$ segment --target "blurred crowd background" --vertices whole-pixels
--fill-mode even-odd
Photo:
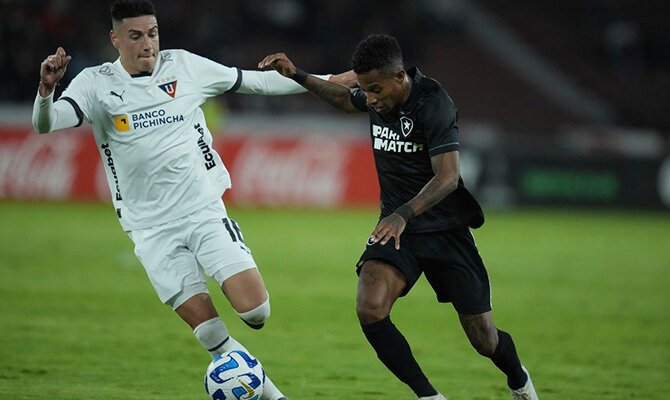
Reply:
[[[397,37],[403,49],[407,66],[418,66],[424,73],[441,81],[458,105],[462,120],[491,122],[507,131],[528,134],[557,134],[568,126],[601,124],[652,129],[667,137],[670,125],[670,34],[665,21],[670,11],[670,2],[658,0],[588,0],[576,1],[498,0],[482,1],[454,0],[352,0],[322,1],[308,0],[182,1],[154,0],[157,9],[162,48],[184,48],[227,65],[253,70],[264,55],[283,50],[303,69],[317,73],[338,72],[348,69],[350,56],[357,42],[370,33],[385,32]],[[66,81],[85,67],[112,60],[119,56],[109,43],[109,1],[73,0],[0,0],[0,103],[31,104],[37,86],[40,62],[60,45],[73,56]],[[232,95],[219,99],[229,111],[334,113],[330,108],[304,95],[279,99]]]

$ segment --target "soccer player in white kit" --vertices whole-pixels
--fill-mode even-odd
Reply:
[[[161,301],[171,306],[193,330],[196,337],[212,356],[244,347],[231,337],[213,305],[207,289],[206,275],[216,280],[235,311],[251,327],[260,329],[270,314],[269,295],[249,249],[245,244],[239,226],[228,216],[221,196],[231,185],[229,175],[220,157],[212,147],[212,139],[200,107],[207,98],[228,92],[270,95],[280,95],[306,92],[303,87],[273,71],[247,71],[225,66],[183,50],[160,50],[157,20],[153,4],[148,0],[117,0],[111,7],[112,27],[109,38],[120,55],[116,61],[84,69],[74,78],[58,100],[54,101],[54,88],[63,76],[71,57],[61,48],[41,62],[39,87],[33,110],[33,124],[37,132],[45,133],[81,125],[84,120],[92,123],[95,140],[103,162],[115,209],[120,222],[135,244],[135,253],[142,263]],[[268,378],[262,400],[286,399]],[[345,74],[324,77],[340,83],[348,83],[351,75]]]

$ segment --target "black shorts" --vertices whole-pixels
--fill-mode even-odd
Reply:
[[[408,285],[400,296],[406,296],[423,272],[435,292],[439,302],[451,302],[458,312],[464,314],[476,314],[491,311],[490,284],[486,269],[476,247],[474,239],[468,228],[458,230],[415,234],[402,233],[400,250],[396,250],[393,238],[385,245],[378,244],[368,245],[357,263],[356,273],[360,275],[360,269],[366,260],[377,260],[387,263],[401,271],[408,281]]]

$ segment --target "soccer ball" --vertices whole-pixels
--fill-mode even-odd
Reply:
[[[209,397],[213,400],[258,400],[262,394],[265,381],[265,374],[261,363],[254,357],[248,353],[240,350],[236,350],[218,355],[209,365],[205,374],[205,389]]]

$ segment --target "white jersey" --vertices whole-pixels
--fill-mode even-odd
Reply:
[[[212,137],[206,125],[201,106],[207,98],[229,91],[238,91],[243,93],[278,94],[300,93],[306,91],[294,82],[279,76],[276,72],[244,71],[246,82],[242,84],[242,70],[225,66],[183,50],[163,50],[151,75],[136,77],[129,75],[119,60],[85,69],[75,77],[57,102],[65,101],[71,104],[81,123],[85,120],[92,123],[95,139],[104,165],[113,203],[122,226],[127,231],[162,224],[184,216],[204,207],[221,197],[224,191],[231,187],[230,177],[220,157],[212,147]],[[52,99],[41,99],[38,94],[33,117],[34,123],[45,116],[53,115],[41,110]]]

